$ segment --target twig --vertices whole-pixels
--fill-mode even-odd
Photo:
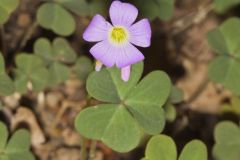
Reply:
[[[195,101],[201,94],[207,86],[209,82],[209,79],[207,78],[206,77],[196,90],[190,97],[187,101],[187,103],[190,103]]]
[[[19,51],[25,47],[28,41],[31,37],[38,25],[38,22],[35,20],[30,27],[29,27],[27,32],[22,39],[18,48],[17,51]]]
[[[89,155],[89,160],[94,160],[95,156],[96,149],[97,141],[95,140],[94,139],[91,143]]]
[[[199,7],[197,12],[190,13],[187,15],[178,20],[174,23],[172,28],[173,32],[173,35],[176,35],[182,32],[193,25],[195,25],[201,23],[213,9],[213,8],[212,4],[210,4],[205,7],[201,6],[202,7]]]

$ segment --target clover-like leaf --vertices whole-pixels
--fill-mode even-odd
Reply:
[[[17,160],[21,159],[28,160],[35,160],[35,158],[31,152],[29,151],[30,147],[30,135],[28,131],[24,129],[17,130],[13,135],[7,143],[8,134],[6,126],[1,122],[0,123],[0,146],[0,159],[3,160]]]
[[[207,150],[206,145],[202,142],[198,140],[192,140],[192,141],[185,145],[185,146],[182,151],[180,155],[179,160],[207,160],[208,158],[207,154]]]
[[[139,124],[145,129],[145,131],[151,134],[155,134],[160,133],[163,129],[165,123],[164,112],[162,108],[163,104],[165,103],[168,98],[169,94],[170,94],[171,82],[168,76],[164,72],[160,71],[154,71],[156,72],[152,72],[143,79],[129,94],[125,102],[125,103],[128,107],[132,113],[134,117],[138,120]]]
[[[37,92],[40,91],[45,88],[47,84],[47,80],[49,76],[49,73],[47,69],[45,68],[44,63],[42,60],[42,59],[35,55],[23,53],[21,53],[16,57],[16,61],[17,69],[15,69],[15,82],[16,90],[21,93],[25,93],[29,88],[27,87],[29,82],[31,82],[33,88],[32,89]]]
[[[183,100],[183,94],[182,90],[176,87],[177,86],[172,86],[169,97],[167,101],[164,106],[164,107],[166,118],[167,121],[172,122],[176,119],[177,115],[177,111],[174,105],[174,104],[179,103]]]
[[[2,52],[0,52],[0,73],[5,73],[5,63],[4,58]]]
[[[157,134],[163,131],[165,124],[165,117],[164,110],[159,106],[148,104],[135,103],[128,106],[128,107],[130,111],[138,122],[140,126],[144,128],[145,132],[149,133],[150,134]]]
[[[238,29],[240,25],[240,19],[235,17],[236,18],[231,18],[227,20],[220,26],[220,30],[225,38],[225,40],[227,44],[229,51],[229,55],[234,57],[235,58],[240,58],[240,46],[239,48],[240,41],[240,37],[236,35],[240,34],[240,31]]]
[[[75,75],[76,73],[77,78],[83,81],[87,81],[86,80],[88,76],[93,70],[94,66],[93,68],[93,64],[92,62],[89,58],[85,56],[83,56],[79,57],[76,61],[76,63],[73,68]]]
[[[50,75],[48,81],[49,84],[51,85],[58,84],[65,81],[69,78],[70,74],[70,69],[66,66],[65,65],[58,62],[54,62],[50,67],[49,69]]]
[[[237,60],[222,56],[219,56],[210,63],[209,70],[209,77],[212,81],[217,82],[222,84],[227,88],[229,89],[234,93],[238,95],[240,95],[240,89],[239,82],[240,72],[239,67],[240,69],[240,64]]]
[[[148,160],[176,160],[177,158],[177,151],[175,143],[172,138],[165,135],[158,135],[153,137],[152,137],[149,141],[146,148],[145,154],[145,158]]]
[[[149,1],[143,0],[134,0],[135,5],[136,4],[140,11],[140,15],[141,14],[145,17],[147,17],[151,19],[157,18],[158,17],[162,19],[163,20],[168,20],[172,17],[174,9],[174,6],[175,0],[147,0]]]
[[[90,95],[95,98],[101,101],[106,102],[114,103],[110,106],[115,106],[122,107],[127,112],[126,114],[130,116],[133,122],[142,127],[144,131],[150,134],[155,134],[159,133],[163,130],[165,123],[165,119],[164,112],[162,106],[168,98],[170,91],[171,87],[171,83],[169,78],[164,72],[160,71],[156,71],[149,74],[138,83],[143,71],[143,66],[142,62],[141,62],[132,66],[131,76],[128,82],[124,82],[121,78],[119,69],[115,67],[111,68],[105,68],[98,72],[93,72],[87,80],[87,89]],[[92,124],[91,131],[85,126],[89,126],[89,124],[84,123],[84,120],[79,120],[83,117],[90,117],[87,115],[91,114],[93,118],[89,118],[93,121],[99,121],[95,114],[100,114],[97,111],[100,111],[101,106],[98,106],[99,109],[86,109],[88,112],[81,111],[76,121],[76,126],[79,132],[90,138],[101,140],[109,146],[116,150],[121,152],[128,151],[134,146],[131,144],[137,144],[132,142],[127,144],[126,140],[121,136],[115,136],[116,140],[107,141],[98,137],[96,137],[95,132],[97,134],[102,132],[100,131],[97,132],[92,130],[99,128],[98,124]],[[125,150],[122,150],[122,148],[117,148],[113,145],[114,141],[121,142],[126,142]],[[127,128],[122,127],[120,124],[116,123],[115,128],[116,128],[121,127],[121,131],[116,130],[116,134],[128,133]],[[106,117],[113,116],[103,112],[101,117]],[[139,141],[140,136],[136,136],[134,142]],[[138,128],[138,133],[142,130]],[[107,124],[103,123],[102,126],[104,126]],[[108,104],[103,104],[102,106],[108,105]],[[81,127],[84,126],[85,128]]]
[[[78,131],[84,136],[92,139],[101,140],[110,147],[115,150],[121,152],[126,152],[134,148],[138,145],[140,138],[140,131],[136,122],[131,115],[123,105],[109,104],[103,104],[94,107],[88,108],[81,112],[76,119],[75,124]]]
[[[59,3],[66,8],[77,14],[81,16],[85,16],[89,15],[89,10],[88,3],[84,0],[58,0]]]
[[[240,26],[240,20],[237,18],[231,18],[225,22],[216,30],[210,32],[208,36],[209,42],[209,43],[214,50],[215,51],[219,53],[219,55],[210,63],[209,70],[209,77],[212,81],[217,82],[222,84],[227,88],[231,90],[234,94],[240,95],[240,87],[238,84],[239,79],[240,75],[240,70],[238,69],[240,66],[240,50],[239,43],[240,45],[240,40],[239,36],[237,36],[240,32],[238,29]]]
[[[61,38],[56,38],[53,42],[53,53],[55,58],[60,61],[68,63],[72,63],[75,62],[76,58],[76,53],[65,39]]]
[[[51,43],[48,39],[44,38],[40,38],[35,42],[34,47],[34,53],[39,56],[45,60],[47,64],[52,62],[57,61],[67,63],[71,63],[75,62],[76,58],[76,53],[69,44],[68,41],[63,38],[58,38],[54,39],[52,46]]]
[[[30,145],[30,136],[29,131],[21,129],[23,130],[19,130],[15,132],[9,141],[6,147],[6,149],[8,153],[12,153],[22,151],[28,150]]]
[[[45,63],[47,66],[50,73],[50,76],[48,80],[49,85],[54,85],[63,82],[69,78],[70,74],[70,70],[68,66],[64,64],[67,63],[71,63],[75,62],[76,58],[76,52],[74,51],[66,40],[62,38],[58,38],[54,39],[52,46],[49,40],[44,38],[40,38],[35,42],[34,47],[34,52],[45,61]]]
[[[44,89],[48,84],[47,78],[51,75],[48,74],[50,74],[48,70],[45,68],[39,68],[35,70],[36,71],[32,73],[31,76],[31,80],[33,88],[34,91],[38,92]]]
[[[46,3],[42,5],[41,5],[37,13],[37,20],[38,22],[43,28],[50,29],[55,32],[55,33],[63,36],[67,36],[72,34],[75,30],[76,26],[73,16],[65,9],[63,7],[56,3]]]
[[[225,39],[225,38],[219,29],[214,29],[209,32],[208,33],[208,42],[210,46],[216,53],[223,54],[228,54],[229,52],[229,51],[226,40]]]
[[[83,16],[91,16],[96,14],[96,13],[100,14],[104,14],[106,12],[107,8],[107,4],[108,0],[100,0],[102,1],[96,0],[89,1],[85,0],[58,0],[59,3],[66,8],[78,15]]]
[[[166,103],[164,106],[166,120],[170,122],[172,122],[176,119],[177,115],[177,113],[176,109],[174,105],[170,103]]]
[[[227,20],[218,28],[209,32],[208,35],[208,37],[209,43],[214,50],[218,53],[220,53],[231,56],[231,57],[236,58],[236,57],[240,58],[240,52],[239,54],[240,48],[239,46],[240,40],[239,36],[237,36],[240,32],[238,29],[238,28],[240,25],[240,19],[238,18],[231,18]]]
[[[224,13],[229,9],[235,6],[240,4],[240,0],[214,0],[213,3],[215,9],[218,13],[222,13],[222,14]]]
[[[15,78],[14,80],[16,91],[20,93],[26,93],[28,90],[27,86],[29,81],[28,77],[24,75],[26,74],[22,71],[18,69],[16,69],[15,72]]]
[[[167,74],[161,71],[154,71],[150,73],[149,73],[129,94],[126,103],[129,105],[141,104],[161,106],[165,103],[170,93],[171,86],[171,82]]]
[[[2,95],[6,95],[4,96],[10,95],[15,91],[15,87],[13,82],[11,78],[6,74],[4,73],[0,73],[0,94]]]
[[[175,86],[172,86],[169,97],[168,102],[173,103],[173,104],[178,103],[182,101],[184,96],[183,93],[183,91]]]
[[[171,137],[164,135],[158,135],[151,138],[148,143],[145,152],[145,160],[177,160],[177,151],[175,143]],[[185,145],[178,159],[181,160],[207,160],[207,150],[206,145],[202,142],[198,140],[192,140],[192,141]]]
[[[1,52],[0,53],[0,95],[11,95],[15,90],[14,84],[12,80],[5,72],[5,64],[4,59]]]
[[[213,156],[214,156],[216,160],[227,160],[225,159],[232,160],[239,160],[240,158],[240,127],[235,124],[229,121],[223,121],[225,122],[220,122],[216,127],[214,133],[215,140],[216,142],[213,149]]]
[[[231,18],[227,20],[220,26],[220,27],[209,32],[208,37],[209,43],[214,50],[219,53],[224,53],[228,55],[239,57],[240,57],[239,48],[240,38],[237,36],[240,32],[238,29],[238,28],[240,25],[240,19],[238,18]]]
[[[46,87],[47,87],[47,83],[48,81],[49,73],[47,69],[43,67],[39,68],[36,68],[35,72],[33,72],[27,75],[24,71],[17,69],[15,71],[16,78],[15,81],[15,85],[16,89],[19,93],[23,93],[27,92],[28,89],[32,89],[34,91],[38,92],[42,90]],[[28,88],[28,86],[31,82],[32,88]]]
[[[16,58],[16,63],[17,67],[23,71],[27,74],[30,74],[35,71],[36,68],[43,67],[44,65],[43,61],[38,57],[34,55],[25,53],[20,53]]]
[[[50,41],[46,38],[39,38],[34,44],[34,53],[42,58],[43,58],[43,59],[47,65],[48,64],[54,59],[52,47]]]
[[[141,62],[132,66],[131,75],[131,76],[128,82],[124,82],[120,77],[120,70],[114,67],[110,69],[104,69],[99,72],[94,72],[88,77],[87,84],[87,90],[90,95],[95,98],[101,101],[106,102],[118,103],[120,100],[124,100],[131,89],[136,85],[140,78],[142,74],[143,70],[143,63]]]
[[[0,123],[0,136],[1,134],[0,139],[0,150],[3,150],[5,148],[7,141],[8,137],[8,133],[7,128],[1,121]]]
[[[19,3],[19,0],[1,0],[0,7],[0,24],[4,24],[8,19],[10,15],[17,7]]]

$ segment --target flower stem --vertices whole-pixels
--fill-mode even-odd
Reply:
[[[90,149],[89,158],[90,160],[94,160],[95,156],[96,149],[97,141],[95,140],[94,139],[91,143]]]
[[[87,160],[87,152],[86,145],[87,139],[85,137],[81,136],[81,145],[80,143],[81,147],[81,153],[80,151],[81,156],[81,160]],[[92,96],[88,95],[86,97],[86,104],[82,109],[82,110],[90,105],[91,97]],[[92,146],[91,147],[92,149]]]
[[[27,32],[22,39],[18,48],[17,51],[19,51],[25,47],[28,41],[31,37],[36,29],[38,25],[38,22],[35,20],[30,27],[29,27]]]
[[[87,139],[82,136],[81,139],[81,151],[80,152],[81,156],[81,160],[87,160],[87,156],[86,143]]]

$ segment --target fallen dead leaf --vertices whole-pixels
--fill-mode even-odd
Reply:
[[[19,124],[24,122],[25,123],[28,125],[31,133],[31,142],[34,147],[37,147],[46,141],[46,139],[43,132],[40,127],[33,112],[29,109],[25,107],[19,107],[17,110],[16,114],[11,118],[11,127],[13,131]]]

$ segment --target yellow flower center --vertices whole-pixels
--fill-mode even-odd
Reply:
[[[113,43],[117,44],[121,44],[125,42],[126,42],[126,41],[128,38],[128,33],[126,29],[122,27],[113,27],[110,31],[110,39]]]

